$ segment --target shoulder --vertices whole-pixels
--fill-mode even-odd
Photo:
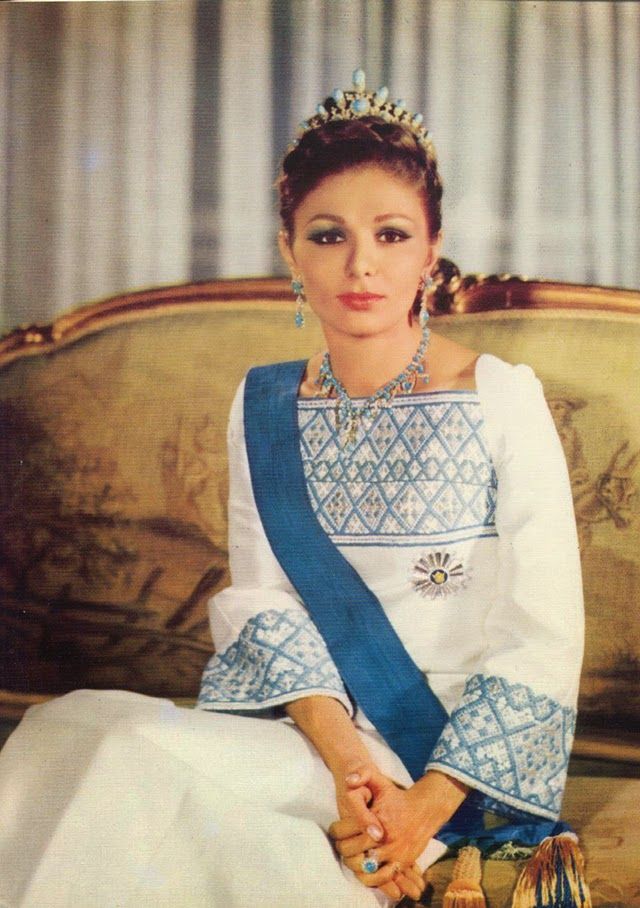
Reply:
[[[462,345],[438,333],[433,332],[431,338],[428,359],[430,377],[428,390],[473,390],[475,386],[475,365],[479,357],[478,352]]]
[[[245,422],[245,416],[251,424],[251,416],[264,408],[265,401],[271,399],[277,394],[286,397],[296,397],[299,385],[306,367],[306,361],[296,360],[253,367],[247,372],[237,388],[231,404],[229,420],[229,439],[236,440]]]
[[[542,386],[533,369],[528,364],[511,364],[491,354],[485,353],[478,357],[475,368],[478,393],[491,397],[498,397],[504,404],[510,399],[527,394],[537,396],[542,394]]]
[[[490,354],[482,354],[476,364],[476,380],[478,396],[481,404],[486,433],[494,459],[500,461],[510,453],[517,451],[537,452],[538,457],[542,449],[559,450],[559,441],[553,420],[545,399],[542,384],[531,367],[525,364],[512,365]]]

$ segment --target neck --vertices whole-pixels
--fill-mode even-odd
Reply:
[[[345,335],[326,329],[325,334],[330,355],[332,371],[344,386],[350,397],[369,397],[404,370],[416,352],[421,340],[422,332],[418,324],[403,324],[393,331],[384,334],[362,337],[356,337]]]

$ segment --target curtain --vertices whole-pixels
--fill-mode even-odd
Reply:
[[[4,221],[0,249],[0,278],[5,328],[19,321],[41,319],[86,300],[136,287],[212,277],[269,274],[281,270],[275,243],[278,226],[273,186],[280,156],[297,126],[333,88],[348,85],[355,65],[364,66],[371,88],[387,82],[393,94],[424,114],[437,148],[445,187],[443,252],[465,271],[506,272],[580,282],[640,287],[640,5],[634,2],[455,0],[147,0],[143,2],[4,4],[0,12],[0,216]]]
[[[4,319],[6,327],[22,321],[45,320],[61,309],[133,287],[189,279],[191,258],[191,220],[194,5],[188,0],[167,0],[161,3],[131,2],[2,4],[0,26],[3,53],[0,63],[6,126],[0,137],[4,223],[3,260]]]

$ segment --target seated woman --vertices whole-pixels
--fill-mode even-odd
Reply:
[[[573,834],[558,820],[573,732],[583,638],[580,571],[567,470],[540,385],[528,366],[514,366],[429,333],[427,303],[440,252],[442,190],[433,146],[418,117],[388,99],[386,88],[370,94],[357,70],[352,91],[337,91],[318,108],[284,158],[279,184],[282,220],[280,248],[291,271],[300,327],[307,302],[321,321],[328,349],[308,361],[252,370],[234,398],[229,425],[231,585],[210,603],[215,653],[205,670],[197,710],[179,709],[167,701],[124,692],[79,691],[29,711],[0,758],[0,904],[21,908],[262,905],[277,908],[364,908],[422,895],[424,869],[446,851],[472,844],[487,854],[540,847],[519,883],[518,904],[588,904]],[[478,893],[478,875],[456,887]]]

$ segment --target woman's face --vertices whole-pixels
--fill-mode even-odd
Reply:
[[[388,332],[408,323],[408,315],[416,295],[421,276],[428,275],[439,254],[440,240],[431,241],[423,200],[416,187],[375,165],[355,168],[326,178],[306,196],[295,212],[293,239],[281,232],[280,247],[293,275],[302,279],[306,299],[321,321],[328,337],[337,333],[355,336],[369,336]]]

